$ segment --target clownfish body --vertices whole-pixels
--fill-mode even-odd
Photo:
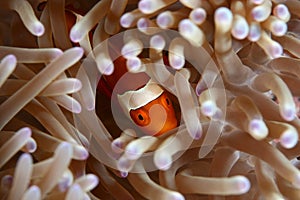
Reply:
[[[162,135],[168,131],[176,128],[178,124],[173,105],[168,93],[161,88],[158,84],[150,80],[146,84],[141,87],[137,89],[125,89],[128,82],[121,84],[117,85],[117,83],[122,77],[126,73],[128,73],[126,66],[126,58],[120,57],[114,61],[115,70],[112,75],[106,76],[102,76],[98,83],[97,91],[103,93],[110,98],[112,98],[115,87],[125,87],[117,92],[118,99],[118,103],[121,107],[128,118],[137,126],[141,129],[144,134],[158,136]],[[152,108],[156,106],[158,106],[161,108],[156,112],[150,112]],[[161,118],[162,123],[157,123],[157,120]],[[135,77],[135,74],[131,75]],[[164,115],[164,118],[161,116]]]

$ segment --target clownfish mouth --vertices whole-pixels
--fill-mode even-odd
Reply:
[[[142,131],[146,134],[155,136],[159,136],[177,127],[178,124],[174,109],[172,102],[165,91],[160,96],[143,106],[139,108],[134,110],[130,110],[130,116],[134,123],[139,126]]]

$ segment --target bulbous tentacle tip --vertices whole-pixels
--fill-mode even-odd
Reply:
[[[84,49],[81,47],[74,47],[69,50],[76,52],[78,55],[78,57],[82,57],[84,53]]]
[[[212,117],[217,111],[217,104],[216,106],[215,102],[211,101],[206,101],[202,103],[201,106],[201,111],[205,116]]]
[[[175,200],[185,200],[184,196],[181,194],[177,192],[173,192],[169,195],[171,196],[166,199]]]
[[[21,128],[20,131],[19,129],[17,133],[25,137],[30,137],[32,133],[32,130],[28,127],[23,127],[25,128]]]
[[[172,160],[170,156],[164,153],[156,153],[154,158],[154,162],[157,168],[164,171],[168,170],[171,166]]]
[[[84,147],[80,145],[76,145],[74,149],[73,147],[74,153],[74,158],[76,155],[76,159],[81,160],[86,160],[88,158],[89,154],[88,150]]]
[[[72,145],[68,142],[64,142],[66,141],[63,142],[62,141],[56,149],[55,153],[58,155],[60,155],[62,153],[66,155],[72,155],[73,153],[73,149]]]
[[[247,178],[243,176],[236,177],[237,179],[237,188],[240,193],[243,194],[249,191],[251,187],[251,183],[250,182]]]
[[[31,139],[30,138],[26,144],[26,148],[29,153],[32,153],[36,151],[37,149],[37,145],[36,141],[32,138]]]
[[[160,35],[155,35],[151,37],[150,42],[150,46],[156,49],[162,50],[165,47],[166,43],[165,39]]]
[[[38,22],[34,24],[33,29],[34,30],[32,30],[34,35],[38,36],[42,36],[44,34],[45,30],[44,25],[40,22]]]
[[[296,108],[294,107],[288,106],[283,107],[281,110],[280,108],[280,112],[282,116],[282,118],[286,120],[287,121],[291,121],[295,119],[296,117]]]
[[[76,26],[73,26],[71,29],[70,34],[69,36],[72,42],[77,43],[81,41],[83,36],[82,35]]]
[[[10,64],[13,64],[17,62],[17,59],[15,55],[11,54],[8,54],[10,55],[6,55],[2,60],[1,63],[6,62]]]
[[[227,9],[229,8],[223,7],[219,7],[221,8],[216,9],[214,16],[215,22],[218,23],[231,23],[233,19],[233,16],[231,10]]]
[[[176,55],[171,54],[169,55],[170,57],[170,64],[173,68],[178,70],[182,68],[184,66],[185,62],[184,57]]]
[[[268,134],[268,129],[266,125],[263,120],[259,119],[254,119],[250,121],[249,126],[249,131],[254,138],[260,140],[266,138]]]
[[[130,13],[126,13],[122,15],[120,19],[120,25],[125,28],[129,28],[134,19],[134,18]]]
[[[141,0],[138,5],[138,7],[142,12],[146,14],[150,13],[151,9],[152,9],[152,5],[151,1],[147,0]]]
[[[271,57],[273,58],[277,58],[281,56],[282,56],[283,52],[283,50],[282,46],[278,43],[276,43],[278,42],[274,43],[271,47],[269,51]]]
[[[97,176],[93,174],[87,174],[86,176],[89,187],[89,189],[93,189],[94,188],[99,184],[99,180],[98,176]]]
[[[80,113],[81,113],[82,109],[81,105],[77,102],[74,101],[72,105],[72,112],[77,114]]]
[[[29,187],[23,197],[26,199],[41,199],[41,190],[37,185],[33,185]]]
[[[280,138],[280,144],[284,147],[288,149],[290,149],[294,147],[295,147],[295,146],[298,142],[298,135],[297,131],[292,129],[293,130],[288,130],[283,133]]]

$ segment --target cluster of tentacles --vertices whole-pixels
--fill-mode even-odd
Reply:
[[[0,180],[0,198],[5,199],[210,199],[300,199],[300,164],[297,158],[300,154],[299,134],[300,130],[299,110],[300,82],[300,1],[296,0],[146,0],[103,0],[99,1],[69,0],[13,0],[0,2]],[[99,79],[118,71],[116,61],[119,57],[123,58],[129,74],[145,73],[172,95],[174,106],[180,121],[179,127],[158,137],[138,134],[114,103],[106,100],[96,92]]]

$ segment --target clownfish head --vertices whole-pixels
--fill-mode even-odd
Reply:
[[[158,85],[150,80],[144,87],[139,89],[135,91],[127,91],[122,95],[118,95],[119,102],[125,113],[130,119],[136,125],[145,133],[149,135],[159,136],[176,127],[177,127],[177,120],[174,109],[173,104],[167,93]]]
[[[157,136],[161,135],[174,128],[177,127],[177,121],[175,113],[172,102],[171,101],[167,94],[167,93],[164,92],[157,98],[143,106],[139,108],[134,110],[130,110],[130,116],[132,120],[133,120],[135,124],[141,127],[145,127],[144,130],[147,134],[151,134],[152,135]],[[156,127],[154,123],[151,127],[150,125],[154,118],[158,119],[162,116],[160,115],[166,115],[165,118],[163,126],[162,126],[158,124],[157,125]],[[159,105],[162,109],[157,112],[154,112],[151,116],[150,113],[150,109],[155,105]]]

